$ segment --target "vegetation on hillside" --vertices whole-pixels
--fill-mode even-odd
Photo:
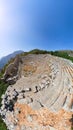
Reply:
[[[0,130],[7,130],[7,128],[1,117],[1,114],[0,116]]]
[[[0,74],[0,78],[2,78],[5,72],[7,66],[14,61],[15,58],[11,58],[5,66],[1,69]]]
[[[0,106],[1,108],[1,103],[2,99],[1,98],[2,94],[4,94],[8,86],[8,84],[1,80],[0,81]]]
[[[15,58],[11,58],[8,62],[2,69],[0,72],[0,107],[1,107],[2,97],[1,99],[2,95],[3,94],[4,94],[8,86],[8,84],[1,80],[1,79],[3,76],[5,72],[7,66],[14,61]],[[7,130],[7,128],[5,124],[2,119],[1,114],[0,117],[0,130]]]
[[[51,54],[51,55],[60,57],[71,60],[73,63],[73,57],[71,56],[70,57],[69,52],[70,52],[71,55],[72,55],[73,53],[72,51],[49,51],[45,50],[33,49],[35,50],[32,50],[28,52],[25,52],[18,55],[23,56],[25,56],[29,54]],[[2,69],[0,72],[0,77],[1,79],[5,71],[7,66],[12,62],[13,62],[15,58],[11,58],[8,62]]]
[[[28,52],[22,53],[21,56],[25,56],[29,54],[52,54],[50,55],[61,57],[72,61],[73,63],[73,57],[69,55],[69,51],[49,51],[43,50],[35,49],[33,50],[32,50]],[[71,50],[70,53],[72,53]]]
[[[61,51],[51,51],[50,54],[56,56],[64,58],[72,61],[73,63],[73,57],[70,56],[67,52]]]
[[[72,61],[73,63],[73,57],[69,55],[70,54],[65,51],[48,51],[44,50],[34,49],[35,50],[31,50],[31,51],[20,54],[20,56],[25,56],[29,54],[52,54],[50,55],[61,57]],[[1,80],[0,81],[0,106],[1,108],[1,103],[2,99],[1,98],[2,94],[4,94],[8,86],[9,85]],[[2,78],[7,66],[12,62],[14,61],[14,58],[12,58],[3,68],[0,73],[0,78]],[[7,130],[6,126],[3,122],[1,118],[1,115],[0,118],[0,130]],[[73,130],[73,128],[70,129]]]
[[[8,86],[9,85],[0,80],[0,106],[1,108],[1,104],[2,98],[1,100],[2,94],[4,94]],[[1,114],[0,116],[0,130],[7,130],[7,128],[1,117]]]

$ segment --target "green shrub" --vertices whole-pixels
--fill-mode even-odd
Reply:
[[[2,120],[1,115],[0,118],[0,130],[7,130],[7,128],[5,124]]]
[[[73,57],[69,56],[69,52],[65,51],[48,51],[44,50],[34,49],[35,50],[30,50],[32,51],[22,53],[21,56],[25,56],[29,54],[51,54],[51,55],[60,57],[71,60],[73,63]],[[71,51],[71,53],[72,53],[72,52]]]
[[[8,84],[7,84],[2,81],[0,81],[0,106],[1,108],[1,103],[2,99],[1,98],[2,94],[4,94],[8,86]],[[1,114],[0,116],[0,130],[7,130],[7,128],[1,117]]]
[[[50,51],[50,54],[56,56],[64,58],[72,61],[73,63],[73,57],[69,56],[70,55],[66,52],[64,51]]]

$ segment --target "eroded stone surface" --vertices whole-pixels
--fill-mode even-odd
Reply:
[[[22,63],[19,68],[19,74],[20,79],[13,85],[8,87],[6,92],[5,95],[2,96],[2,101],[1,114],[3,119],[8,127],[9,130],[71,130],[72,123],[73,105],[73,65],[70,61],[60,58],[52,56],[47,54],[48,55],[29,55],[22,58]]]

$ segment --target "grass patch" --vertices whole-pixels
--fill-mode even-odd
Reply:
[[[1,114],[0,116],[0,130],[7,130],[7,128],[1,117]]]

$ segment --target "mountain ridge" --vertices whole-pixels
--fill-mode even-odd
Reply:
[[[7,64],[10,59],[15,57],[18,53],[19,54],[23,53],[23,51],[19,50],[17,51],[16,51],[8,55],[1,58],[0,61],[0,69],[2,69],[3,68],[5,64]]]

